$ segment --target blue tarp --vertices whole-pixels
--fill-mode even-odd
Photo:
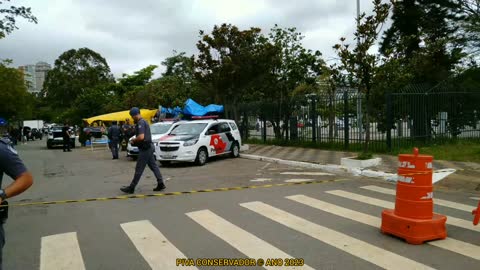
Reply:
[[[0,126],[4,126],[8,123],[7,122],[4,118],[0,118]]]
[[[178,115],[182,113],[182,109],[181,108],[177,106],[178,107],[176,107],[172,109],[173,108],[168,108],[162,107],[161,109],[161,113],[164,114],[168,114],[174,116],[172,117],[177,117]]]
[[[187,116],[203,116],[210,115],[221,114],[225,111],[223,105],[218,105],[212,104],[205,107],[197,103],[191,99],[188,99],[185,103],[184,109],[183,110],[183,114]]]

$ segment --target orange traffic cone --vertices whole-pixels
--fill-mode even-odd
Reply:
[[[446,224],[446,216],[440,215],[433,213],[433,186],[432,182],[433,170],[433,156],[419,155],[416,147],[413,155],[409,154],[398,155],[400,163],[398,171],[398,177],[396,189],[396,201],[394,210],[384,210],[382,213],[382,220],[381,229],[382,233],[394,235],[404,239],[410,244],[421,244],[426,241],[438,239],[445,239],[447,236],[445,222]]]
[[[475,225],[479,225],[478,224],[480,220],[480,200],[477,207],[477,209],[473,210],[472,213],[474,216],[473,224]]]

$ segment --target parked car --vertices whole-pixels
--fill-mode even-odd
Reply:
[[[201,120],[195,120],[180,124],[176,126],[165,136],[161,138],[157,145],[159,149],[156,153],[157,160],[163,165],[171,163],[173,161],[194,162],[198,165],[202,166],[207,162],[210,157],[229,154],[233,157],[238,157],[240,152],[241,142],[241,138],[239,130],[235,121],[224,119],[203,119]]]
[[[152,143],[157,144],[161,137],[165,136],[170,130],[170,129],[179,124],[183,122],[165,121],[164,121],[150,125],[150,128],[152,136]],[[135,158],[139,155],[139,150],[137,146],[132,146],[129,141],[127,148],[127,157],[130,157]],[[155,151],[157,151],[157,147],[155,147]],[[131,137],[135,139],[135,136]]]
[[[26,138],[27,141],[32,140],[32,141],[36,139],[35,138],[33,135],[32,130],[30,127],[26,126],[24,126],[23,129],[23,134]]]
[[[50,128],[48,135],[47,144],[47,148],[51,150],[54,146],[63,145],[63,134],[62,129],[63,131],[63,126],[54,126]],[[71,134],[70,139],[70,144],[71,148],[75,148],[75,141],[76,137],[73,131],[73,127],[69,127],[69,130]]]
[[[33,138],[42,140],[43,136],[42,130],[41,132],[39,129],[34,128],[31,130]]]

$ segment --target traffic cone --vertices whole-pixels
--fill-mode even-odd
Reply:
[[[399,162],[398,177],[396,189],[396,201],[394,210],[387,209],[382,212],[382,216],[381,233],[390,234],[404,239],[410,244],[421,244],[426,241],[438,239],[444,239],[447,237],[446,228],[446,216],[433,213],[433,186],[432,182],[433,172],[433,156],[419,155],[416,147],[413,154],[403,154],[399,155]]]
[[[473,210],[472,213],[474,216],[473,224],[476,225],[478,225],[480,220],[480,200],[477,207],[477,209]]]

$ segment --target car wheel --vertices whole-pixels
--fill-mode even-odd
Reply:
[[[208,154],[206,149],[204,148],[200,148],[197,153],[197,154],[195,162],[197,165],[202,166],[206,164],[208,158]]]
[[[238,142],[234,142],[232,146],[231,152],[231,156],[232,158],[236,158],[239,157],[240,153],[240,150]]]
[[[160,161],[160,164],[163,166],[167,166],[171,164],[171,161]]]
[[[48,143],[47,144],[47,149],[52,149],[52,145]]]

